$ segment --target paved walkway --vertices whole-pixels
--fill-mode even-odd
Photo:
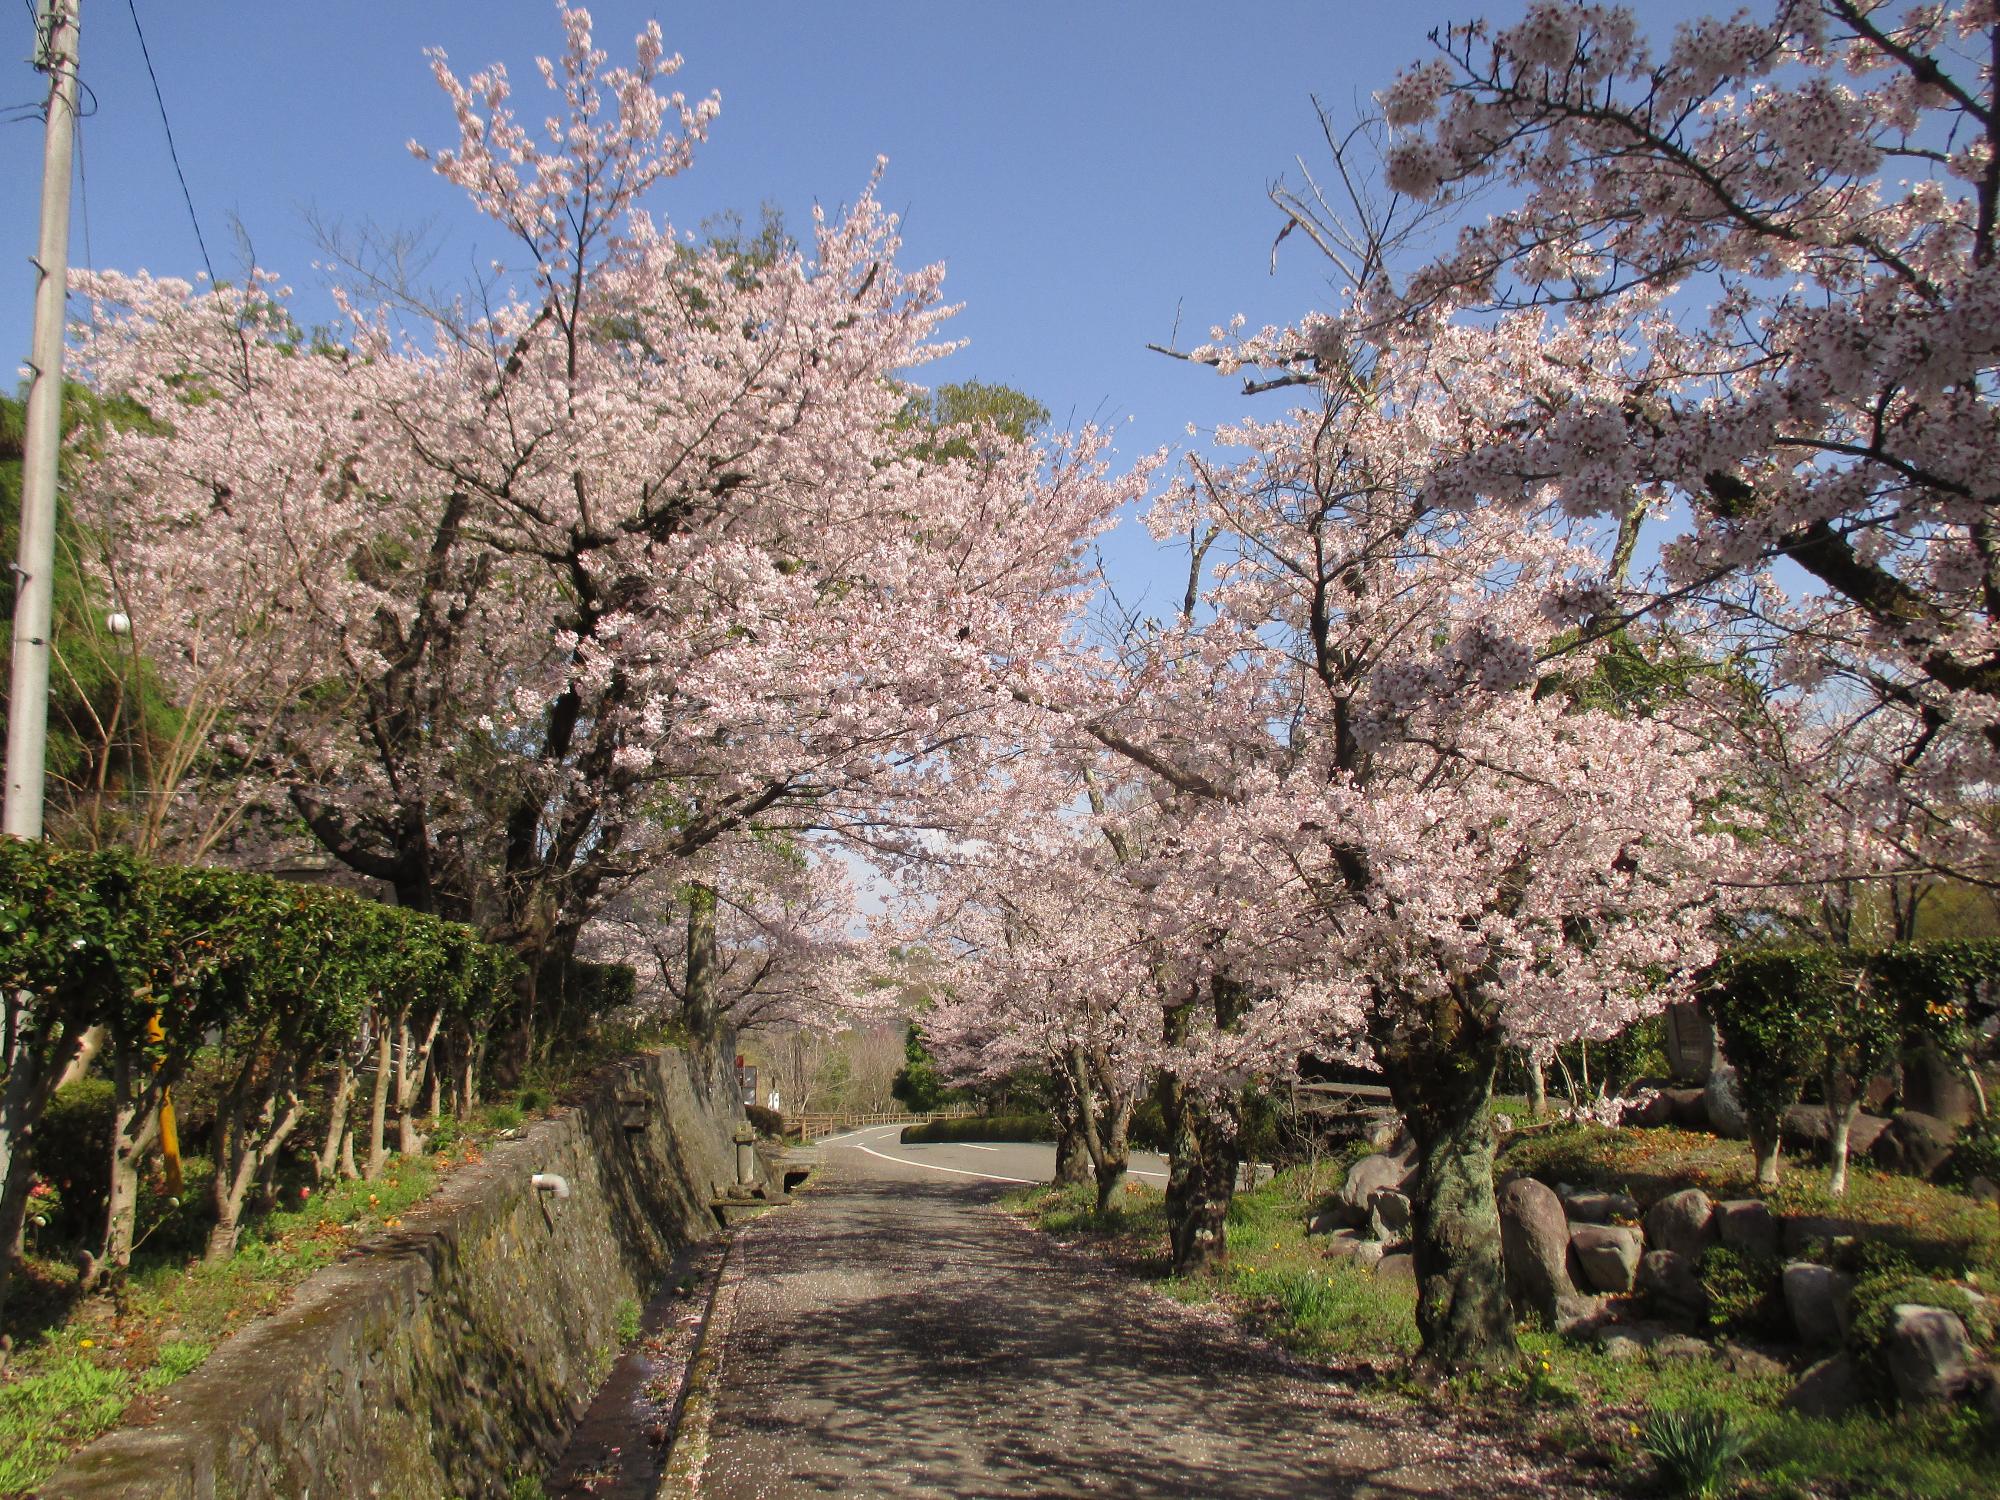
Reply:
[[[1250,1496],[1546,1495],[1564,1490],[1505,1455],[1474,1451],[1310,1374],[1217,1316],[1146,1293],[1127,1278],[1062,1253],[989,1207],[1004,1186],[968,1173],[886,1159],[888,1140],[827,1147],[815,1190],[743,1232],[723,1295],[733,1300],[700,1493],[710,1500],[777,1500],[791,1496]]]

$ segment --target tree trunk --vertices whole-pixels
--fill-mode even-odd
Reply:
[[[1054,1094],[1051,1111],[1057,1130],[1056,1155],[1053,1181],[1056,1186],[1069,1186],[1089,1180],[1091,1173],[1068,1069],[1059,1058],[1054,1066]]]
[[[1547,1114],[1547,1097],[1545,1067],[1540,1054],[1530,1048],[1525,1053],[1530,1086],[1529,1103],[1531,1116],[1538,1120]]]
[[[380,1176],[386,1157],[385,1133],[386,1115],[391,1079],[391,1042],[388,1018],[378,1011],[375,1018],[377,1030],[377,1046],[370,1119],[369,1152],[364,1177],[372,1182]]]
[[[695,883],[689,887],[687,902],[688,926],[683,1013],[688,1031],[697,1044],[705,1046],[715,1034],[719,1017],[719,1006],[716,988],[717,957],[716,936],[716,890],[707,884]]]
[[[427,1076],[442,1020],[442,1012],[433,1015],[421,1040],[417,1040],[409,1025],[406,1012],[399,1017],[397,1030],[399,1045],[396,1069],[396,1102],[398,1117],[398,1151],[405,1155],[414,1155],[423,1150],[426,1137],[416,1124],[416,1107]]]
[[[340,1174],[343,1179],[350,1181],[360,1180],[361,1174],[354,1157],[354,1132],[350,1129],[344,1133],[341,1141]]]
[[[1463,993],[1450,993],[1424,1004],[1418,1018],[1404,1019],[1398,1006],[1386,1017],[1378,1012],[1373,1037],[1376,1055],[1419,1150],[1412,1194],[1412,1251],[1418,1286],[1417,1320],[1425,1358],[1448,1371],[1510,1362],[1517,1351],[1505,1287],[1498,1213],[1493,1181],[1494,1144],[1490,1116],[1493,1083],[1504,1040],[1497,1018],[1476,1007]]]
[[[115,1049],[114,1078],[115,1096],[106,1212],[99,1250],[81,1282],[86,1293],[97,1289],[109,1277],[129,1267],[134,1243],[139,1183],[139,1164],[157,1136],[158,1124],[157,1094],[140,1074],[130,1047],[120,1046]]]
[[[256,1113],[254,1126],[241,1101],[229,1101],[218,1114],[216,1125],[217,1144],[212,1193],[216,1221],[210,1228],[204,1259],[213,1263],[233,1254],[239,1239],[242,1208],[249,1189],[264,1165],[274,1157],[304,1115],[297,1093],[286,1090],[280,1097],[267,1096]]]
[[[352,1065],[343,1056],[339,1063],[334,1091],[328,1103],[328,1127],[314,1164],[316,1180],[323,1183],[331,1179],[338,1166],[342,1149],[349,1142],[348,1110],[353,1090],[354,1072]]]
[[[1755,1185],[1761,1191],[1771,1191],[1779,1185],[1781,1158],[1781,1131],[1777,1119],[1753,1116],[1746,1121],[1755,1164]]]
[[[1827,1189],[1830,1196],[1844,1197],[1847,1188],[1851,1126],[1859,1110],[1858,1091],[1843,1074],[1823,1079],[1826,1117],[1829,1129],[1829,1166]]]
[[[1236,1134],[1216,1110],[1175,1077],[1164,1080],[1170,1140],[1169,1174],[1165,1201],[1174,1273],[1191,1276],[1219,1268],[1226,1258],[1226,1219],[1238,1171]]]

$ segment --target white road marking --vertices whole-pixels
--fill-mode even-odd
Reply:
[[[1028,1185],[1038,1185],[1038,1180],[1017,1178],[950,1168],[922,1162],[911,1161],[887,1155],[865,1146],[855,1146],[851,1148],[892,1163],[986,1180]]]
[[[996,1152],[1002,1148],[996,1146],[982,1145],[970,1143],[956,1143],[967,1149],[971,1149]]]

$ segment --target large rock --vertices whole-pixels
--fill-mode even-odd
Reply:
[[[1368,1201],[1374,1193],[1382,1190],[1401,1191],[1414,1172],[1413,1157],[1383,1153],[1362,1157],[1350,1167],[1337,1196],[1338,1201],[1355,1212],[1355,1222],[1366,1222]]]
[[[1901,1097],[1906,1111],[1922,1113],[1955,1126],[1965,1125],[1978,1114],[1978,1101],[1958,1060],[1945,1055],[1933,1046],[1926,1046],[1903,1059]]]
[[[1718,1238],[1713,1203],[1701,1189],[1690,1188],[1669,1195],[1659,1200],[1645,1216],[1646,1240],[1653,1250],[1671,1252],[1692,1260]]]
[[[1346,1262],[1360,1269],[1371,1269],[1383,1258],[1384,1248],[1379,1240],[1363,1238],[1352,1229],[1339,1229],[1329,1235],[1323,1252],[1327,1259]]]
[[[1825,1109],[1818,1105],[1796,1104],[1786,1110],[1781,1127],[1781,1137],[1785,1144],[1796,1149],[1809,1149],[1824,1160],[1830,1153],[1830,1126]],[[1886,1119],[1862,1112],[1854,1117],[1849,1128],[1849,1159],[1866,1158],[1889,1123]]]
[[[1808,1418],[1831,1419],[1844,1415],[1860,1403],[1863,1393],[1852,1361],[1845,1353],[1822,1360],[1808,1368],[1781,1403],[1783,1408]]]
[[[1704,1108],[1708,1126],[1717,1135],[1731,1139],[1745,1139],[1748,1135],[1748,1123],[1737,1085],[1735,1067],[1719,1061],[1712,1069],[1704,1086]]]
[[[1710,1301],[1696,1274],[1694,1259],[1671,1250],[1653,1250],[1641,1257],[1636,1286],[1661,1311],[1696,1320],[1706,1319]]]
[[[1661,1097],[1667,1100],[1672,1124],[1683,1129],[1705,1131],[1709,1129],[1704,1090],[1698,1087],[1683,1087],[1663,1091]]]
[[[1836,1347],[1843,1341],[1849,1324],[1853,1278],[1828,1266],[1807,1262],[1795,1262],[1785,1265],[1782,1275],[1783,1294],[1792,1324],[1801,1342],[1810,1347]]]
[[[1664,1092],[1653,1092],[1642,1098],[1626,1105],[1622,1113],[1620,1123],[1626,1127],[1657,1127],[1673,1123],[1673,1103]]]
[[[1884,1344],[1884,1355],[1899,1397],[1906,1407],[1953,1398],[1970,1384],[1975,1374],[1974,1355],[1963,1322],[1951,1311],[1918,1304],[1897,1304],[1892,1310],[1892,1322]]]
[[[1873,1145],[1869,1156],[1884,1170],[1924,1178],[1932,1178],[1950,1159],[1956,1128],[1947,1121],[1922,1112],[1907,1110],[1893,1118]]]
[[[1570,1247],[1586,1283],[1596,1292],[1625,1295],[1634,1289],[1643,1243],[1640,1231],[1629,1227],[1587,1223],[1571,1227]]]
[[[1567,1268],[1570,1231],[1562,1202],[1553,1190],[1536,1179],[1524,1177],[1508,1182],[1497,1195],[1508,1292],[1519,1312],[1537,1316],[1552,1327],[1573,1311],[1579,1296]]]
[[[1729,1200],[1716,1205],[1715,1219],[1720,1241],[1726,1247],[1741,1254],[1774,1259],[1779,1253],[1781,1229],[1778,1219],[1762,1200]]]
[[[1407,1239],[1411,1224],[1412,1210],[1411,1200],[1405,1194],[1389,1189],[1379,1189],[1370,1195],[1368,1203],[1370,1233],[1378,1240],[1387,1243],[1401,1243]]]
[[[1579,1189],[1558,1185],[1557,1191],[1570,1220],[1601,1224],[1609,1223],[1615,1220],[1635,1220],[1640,1216],[1637,1201],[1623,1193]]]

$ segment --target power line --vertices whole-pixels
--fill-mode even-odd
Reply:
[[[127,0],[128,10],[131,16],[159,111],[169,151],[211,287],[217,286],[217,280],[180,160],[163,96],[137,12],[134,0]]]

